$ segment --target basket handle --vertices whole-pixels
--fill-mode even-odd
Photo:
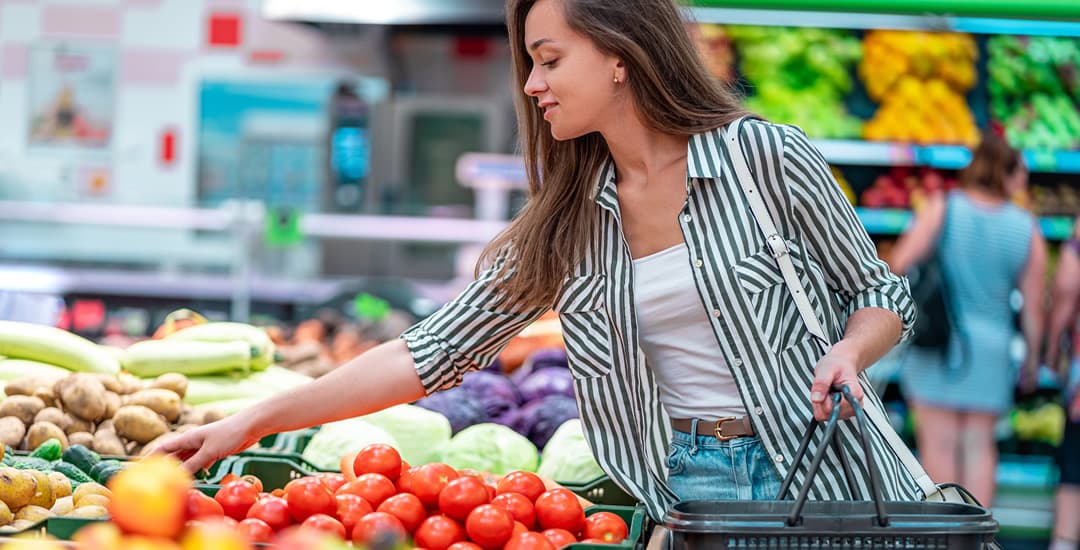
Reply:
[[[867,460],[870,479],[871,498],[875,503],[878,525],[884,527],[889,524],[880,485],[880,479],[869,444],[866,414],[852,393],[847,385],[832,389],[833,409],[830,417],[825,424],[825,432],[822,444],[816,449],[806,474],[806,480],[795,499],[795,504],[786,521],[788,526],[794,526],[801,523],[802,510],[807,500],[812,480],[818,473],[826,452],[831,446],[840,458],[845,477],[853,496],[856,490],[855,480],[847,454],[842,448],[837,432],[841,402],[845,399],[852,405],[859,428],[860,441]],[[810,443],[819,423],[812,418],[791,464],[797,464],[805,458]],[[793,465],[784,479],[776,500],[782,500],[791,487],[797,470]]]

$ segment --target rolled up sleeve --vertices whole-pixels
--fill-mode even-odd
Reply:
[[[489,366],[513,337],[544,313],[546,307],[529,310],[518,307],[495,292],[496,274],[504,259],[500,260],[488,268],[460,294],[433,314],[408,329],[401,335],[409,349],[422,384],[428,394],[460,385],[463,374]]]
[[[859,308],[874,307],[893,311],[900,319],[903,326],[901,342],[910,336],[917,315],[906,278],[893,274],[886,263],[878,258],[874,244],[835,180],[825,159],[799,127],[785,126],[784,177],[793,198],[795,219],[803,233],[809,253],[822,264],[828,286],[838,296],[847,318]]]

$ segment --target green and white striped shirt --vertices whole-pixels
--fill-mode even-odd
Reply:
[[[805,328],[778,268],[736,182],[721,128],[691,137],[688,144],[687,201],[679,216],[700,298],[752,422],[781,476],[785,475],[812,414],[809,393],[820,348]],[[609,161],[596,182],[595,200],[600,222],[583,261],[566,281],[554,306],[560,317],[586,436],[602,468],[625,490],[645,503],[652,518],[658,520],[677,498],[666,483],[666,456],[671,435],[670,420],[660,402],[657,384],[640,345],[635,311],[633,262],[622,232],[613,163]],[[798,128],[747,119],[740,133],[748,162],[779,232],[787,239],[795,265],[820,320],[835,342],[841,338],[847,318],[857,309],[871,306],[891,310],[902,319],[906,338],[915,318],[907,281],[890,273],[834,179],[825,160]],[[491,287],[497,265],[481,274],[461,295],[402,335],[408,344],[424,387],[431,392],[456,386],[464,373],[489,365],[509,340],[544,312],[526,311],[498,298]],[[871,442],[886,499],[910,500],[924,497],[913,479],[880,435],[884,426],[872,426]],[[812,481],[811,499],[851,499],[838,458],[830,449],[820,474]],[[852,422],[844,422],[839,431],[853,461],[861,497],[868,497],[866,466]],[[867,405],[881,407],[877,397],[864,379]],[[809,460],[797,465],[796,488],[804,481]]]

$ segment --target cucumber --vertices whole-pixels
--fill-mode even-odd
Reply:
[[[82,445],[76,444],[63,451],[62,456],[62,460],[78,468],[87,475],[91,472],[92,468],[102,460],[97,453]]]
[[[244,323],[230,322],[211,322],[186,327],[168,336],[166,340],[189,341],[218,342],[245,341],[251,348],[250,365],[252,369],[263,370],[275,361],[275,346],[269,336],[263,328]]]
[[[74,465],[61,460],[52,464],[52,471],[59,472],[69,479],[73,483],[85,483],[93,481],[90,476]]]
[[[116,358],[91,341],[61,329],[42,325],[12,321],[0,321],[0,355],[12,358],[27,359],[58,366],[74,371],[107,373],[114,374],[120,372],[120,365]]]
[[[49,461],[55,461],[60,459],[63,452],[63,448],[59,440],[55,438],[50,438],[41,444],[29,454],[30,457],[39,458]]]
[[[14,457],[12,467],[22,470],[28,470],[51,471],[52,462],[36,457],[24,456]]]
[[[169,372],[176,372],[187,375],[213,374],[233,370],[249,371],[251,367],[251,348],[246,341],[213,342],[173,340],[149,340],[136,343],[128,348],[125,369],[139,377],[153,377]]]
[[[108,480],[119,471],[123,469],[123,464],[118,461],[112,460],[103,460],[93,467],[89,475],[92,480],[103,485],[107,484]]]

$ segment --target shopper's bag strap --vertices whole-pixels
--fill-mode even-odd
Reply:
[[[786,241],[779,233],[764,203],[755,180],[749,169],[739,136],[744,117],[727,125],[724,134],[724,139],[728,147],[737,182],[743,192],[757,224],[764,235],[782,274],[785,283],[809,332],[820,342],[824,353],[828,352],[832,344],[815,313],[788,252]],[[895,431],[882,411],[868,400],[863,407],[867,415],[902,462],[928,500],[941,500],[949,502],[961,502],[967,500],[953,488],[941,488],[937,486]]]

